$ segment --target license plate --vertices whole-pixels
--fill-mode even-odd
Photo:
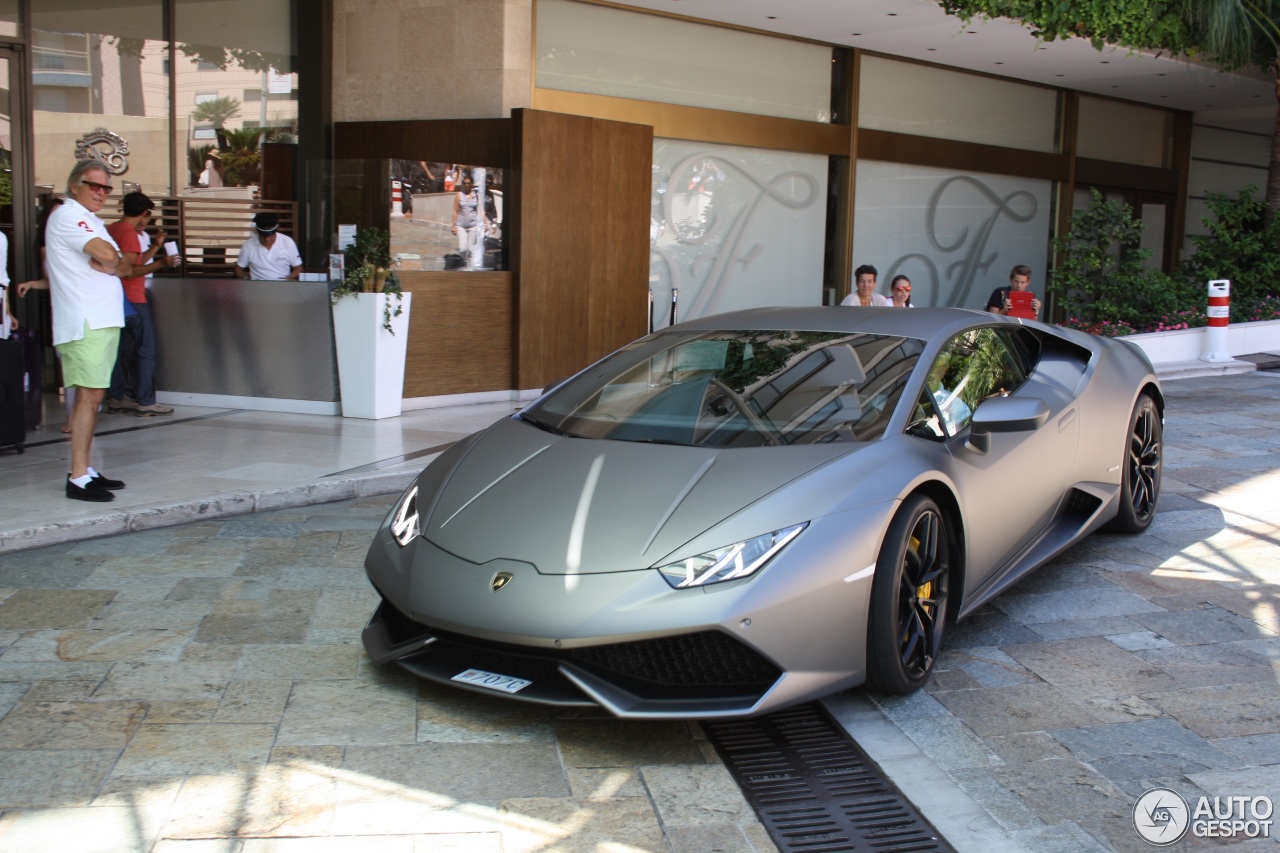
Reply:
[[[475,669],[469,669],[452,677],[452,680],[467,684],[485,687],[508,693],[515,693],[530,685],[532,681]]]

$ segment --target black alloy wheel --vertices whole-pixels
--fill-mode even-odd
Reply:
[[[887,693],[909,693],[926,683],[940,653],[945,623],[950,576],[950,552],[946,518],[935,502],[923,495],[914,495],[906,501],[892,522],[880,553],[872,588],[867,660],[868,680],[873,687]]]
[[[1132,534],[1140,533],[1150,525],[1155,513],[1161,485],[1163,453],[1161,416],[1152,398],[1145,394],[1139,397],[1131,417],[1122,484],[1122,491],[1117,516],[1109,527],[1118,532]]]

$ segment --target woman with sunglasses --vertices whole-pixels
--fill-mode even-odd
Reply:
[[[896,275],[891,282],[891,293],[892,303],[894,307],[914,307],[911,301],[910,294],[912,289],[910,280],[904,275]]]

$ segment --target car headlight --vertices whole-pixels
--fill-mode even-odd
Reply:
[[[418,509],[417,504],[418,488],[416,484],[403,495],[393,513],[389,529],[396,542],[402,547],[406,546],[420,534]]]
[[[779,551],[807,527],[808,521],[800,524],[762,535],[751,539],[691,557],[658,568],[669,584],[678,589],[704,585],[747,577],[759,570]]]

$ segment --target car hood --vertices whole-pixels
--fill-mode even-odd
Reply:
[[[810,446],[728,449],[676,446],[556,436],[513,418],[496,424],[471,446],[430,502],[420,499],[419,507],[431,506],[422,527],[424,536],[442,549],[476,564],[502,559],[527,562],[543,574],[589,574],[648,569],[698,535],[807,472],[865,446],[847,443]]]

